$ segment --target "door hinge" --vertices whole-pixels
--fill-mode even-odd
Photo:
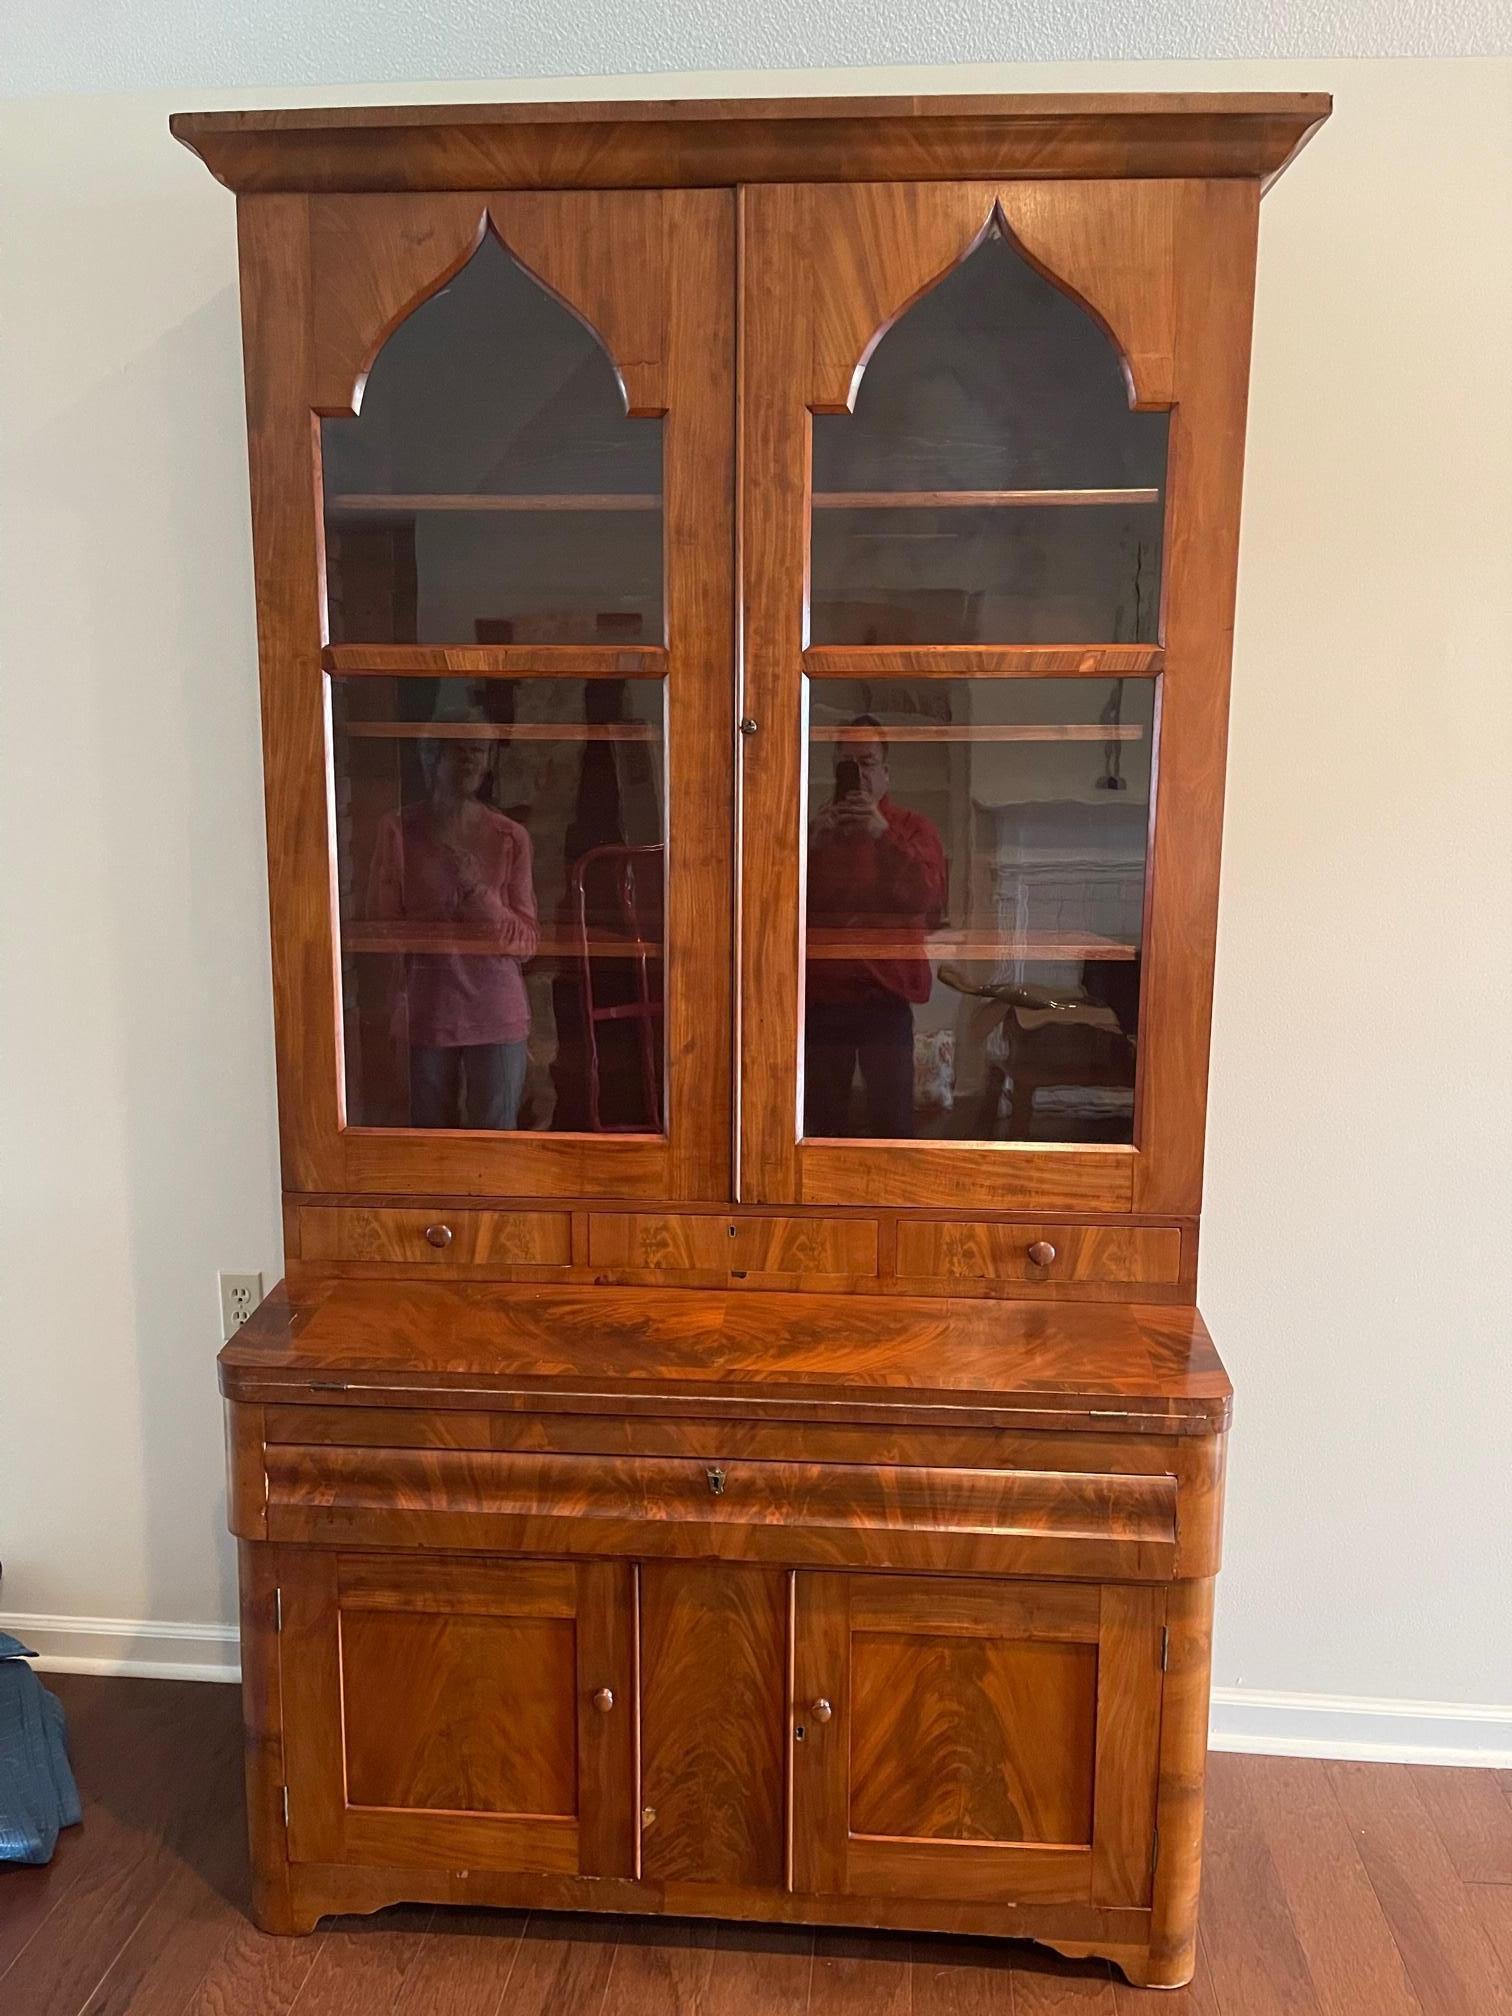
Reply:
[[[287,1784],[284,1784],[281,1789],[283,1821],[286,1832],[288,1831],[290,1806],[289,1801],[289,1790]]]
[[[1169,1626],[1162,1626],[1160,1664],[1162,1672],[1166,1671],[1168,1667],[1169,1641]]]
[[[281,1586],[277,1586],[274,1593],[274,1616],[276,1633],[281,1633],[283,1628],[283,1611]]]

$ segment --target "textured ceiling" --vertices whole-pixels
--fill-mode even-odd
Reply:
[[[1137,59],[1222,59],[1495,55],[1512,51],[1512,0],[1231,0],[1199,7],[1190,0],[1038,0],[1033,7],[991,0],[698,0],[345,0],[106,0],[2,0],[0,95],[166,89],[195,90],[425,82],[444,79],[596,76],[677,71]]]

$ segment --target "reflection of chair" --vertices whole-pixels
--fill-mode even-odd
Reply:
[[[1135,1049],[1110,1007],[1092,1001],[1043,1009],[1010,1007],[991,1046],[980,1120],[982,1139],[1034,1140],[1035,1096],[1043,1093],[1060,1099],[1059,1123],[1049,1138],[1129,1140],[1135,1068]]]
[[[659,919],[665,848],[658,845],[603,845],[584,852],[571,869],[570,892],[582,989],[587,1073],[586,1098],[589,1129],[599,1132],[661,1131],[659,1019],[664,1015],[660,984],[653,989],[650,966],[661,959]],[[601,1116],[599,1025],[608,1023],[631,1024],[636,1037],[643,1119],[606,1122]],[[594,870],[606,870],[612,882],[609,898],[626,944],[596,945],[589,921],[589,879]],[[628,971],[634,985],[630,1000],[601,1003],[595,988],[595,962],[608,948],[616,970]],[[645,937],[649,910],[656,938]],[[654,879],[654,889],[642,890],[642,878]]]

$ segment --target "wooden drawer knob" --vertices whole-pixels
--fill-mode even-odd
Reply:
[[[596,1691],[592,1697],[592,1704],[598,1712],[606,1714],[610,1712],[614,1705],[614,1694],[610,1688],[604,1687]]]
[[[814,1720],[822,1724],[827,1723],[832,1717],[833,1712],[832,1705],[827,1698],[820,1697],[812,1703],[810,1712]]]
[[[1027,1257],[1032,1264],[1038,1267],[1047,1268],[1054,1262],[1057,1256],[1057,1249],[1052,1243],[1038,1239],[1027,1247]]]
[[[443,1250],[451,1245],[453,1238],[452,1228],[444,1223],[436,1223],[426,1226],[424,1234],[425,1239],[432,1247]]]

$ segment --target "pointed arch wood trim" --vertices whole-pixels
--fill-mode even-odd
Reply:
[[[849,411],[866,365],[883,335],[973,251],[999,213],[1015,245],[1044,276],[1084,308],[1104,329],[1120,355],[1135,406],[1154,409],[1171,404],[1173,393],[1173,254],[1178,183],[1152,181],[970,184],[836,185],[802,191],[810,211],[809,243],[814,290],[812,364],[808,404],[819,414]]]
[[[387,338],[468,263],[491,227],[506,251],[593,333],[621,381],[630,415],[660,414],[666,407],[664,342],[667,265],[662,193],[634,191],[325,197],[310,202],[311,268],[314,280],[311,405],[322,416],[358,413],[368,372]]]
[[[620,377],[631,416],[659,414],[667,409],[666,366],[669,277],[664,195],[660,190],[610,192],[513,192],[489,197],[487,210],[505,248],[589,327],[603,346]]]
[[[387,338],[466,264],[481,243],[487,224],[486,204],[476,195],[418,197],[395,195],[357,198],[314,198],[310,203],[311,269],[315,279],[311,404],[319,414],[337,416],[358,413],[368,373]]]

